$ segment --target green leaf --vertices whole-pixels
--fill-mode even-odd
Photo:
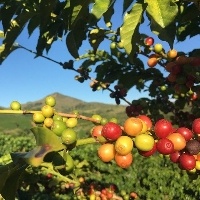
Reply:
[[[112,4],[107,11],[103,14],[104,20],[106,24],[109,23],[111,23],[111,17],[113,16],[114,12],[114,6],[113,8],[114,4]]]
[[[18,2],[14,2],[10,3],[6,4],[6,3],[1,7],[0,12],[0,19],[2,22],[3,28],[6,33],[7,31],[7,30],[10,26],[10,22],[13,17],[15,14],[17,10],[18,8],[19,10],[19,7],[17,3]]]
[[[29,21],[29,22],[27,27],[28,31],[30,37],[31,35],[35,29],[39,26],[40,22],[40,18],[39,15],[36,15],[32,17]]]
[[[139,23],[140,25],[143,14],[144,10],[144,5],[139,3],[135,3],[133,6],[131,11],[125,14],[124,18],[124,22],[120,29],[120,31],[121,41],[125,49],[127,54],[133,54],[137,49],[136,41],[139,40],[138,35]]]
[[[126,74],[122,74],[122,75],[119,79],[118,84],[123,84],[124,87],[129,90],[131,88],[139,83],[138,80],[139,78],[138,73],[133,70],[133,71],[125,73]]]
[[[178,41],[182,41],[186,40],[188,36],[191,37],[198,35],[200,31],[200,27],[198,21],[196,20],[194,20],[189,22],[185,24],[182,24],[184,25],[178,27],[177,35],[177,39]]]
[[[22,154],[22,156],[23,158],[26,163],[35,167],[36,167],[40,166],[43,161],[44,161],[44,157],[50,152],[54,151],[54,148],[53,150],[52,145],[46,144],[44,145],[35,147],[35,148],[25,154],[26,155]]]
[[[57,151],[61,150],[65,148],[65,145],[63,145],[61,140],[60,137],[59,137],[52,131],[44,127],[33,127],[31,130],[33,133],[35,137],[37,146],[41,146],[48,145],[52,148],[52,151]]]
[[[0,166],[0,195],[5,184],[6,180],[11,173],[13,172],[13,168],[15,167],[15,164],[12,162],[6,165]]]
[[[147,13],[150,15],[153,20],[163,28],[167,27],[170,24],[174,21],[178,13],[178,7],[176,3],[172,2],[172,0],[146,0],[146,3],[148,3],[147,9]]]
[[[126,11],[131,5],[134,1],[135,0],[124,0],[123,5],[123,13],[127,12]]]
[[[195,49],[193,50],[189,53],[190,58],[191,57],[193,56],[194,57],[200,57],[200,49]]]
[[[40,2],[40,13],[39,11],[40,15],[40,33],[44,33],[44,31],[46,31],[47,24],[48,24],[51,18],[51,14],[55,8],[57,0],[43,0],[41,1]]]
[[[75,59],[79,57],[78,49],[74,35],[74,32],[72,31],[70,31],[67,36],[66,39],[66,45],[70,54],[75,58]]]
[[[172,50],[174,42],[175,41],[176,29],[176,24],[174,23],[172,23],[168,26],[164,28],[163,28],[159,25],[153,20],[152,19],[151,28],[152,32],[156,34],[160,40],[168,42],[169,45]]]
[[[14,170],[11,175],[10,174],[8,178],[7,178],[1,193],[4,199],[5,198],[7,200],[15,200],[16,192],[18,188],[20,181],[20,179],[24,171],[27,167],[27,165],[23,165],[21,166],[20,164],[16,166],[13,170]]]
[[[102,63],[96,67],[95,71],[97,74],[97,80],[100,81],[105,82],[112,83],[117,80],[121,77],[121,72],[122,72],[121,68],[122,66],[117,63],[113,62],[113,60],[111,61],[106,61]]]
[[[0,30],[0,38],[5,38],[4,33],[4,32]]]
[[[78,50],[79,48],[82,44],[83,40],[85,40],[87,36],[86,37],[87,31],[87,29],[85,27],[85,21],[81,19],[79,19],[76,23],[73,28],[68,34],[66,38],[66,45],[70,54],[75,58],[78,58],[79,56]]]
[[[193,4],[190,5],[186,7],[185,8],[183,12],[180,16],[180,20],[179,21],[182,25],[182,23],[185,24],[187,22],[194,21],[192,20],[197,20],[197,19],[199,15],[199,11],[195,5]]]
[[[88,13],[88,9],[89,1],[87,0],[75,0],[77,1],[72,0],[70,3],[71,13],[70,20],[70,24],[72,28],[80,18],[81,19],[86,12]]]
[[[2,52],[0,56],[0,60],[3,61],[10,53],[13,49],[12,46],[16,39],[23,29],[26,23],[30,18],[33,14],[33,13],[27,11],[23,11],[13,20],[9,28],[9,30],[6,34],[6,38],[3,41],[4,45],[5,43],[5,48]]]
[[[92,7],[91,12],[92,16],[93,15],[98,21],[108,9],[110,5],[111,1],[112,0],[95,0],[95,2]]]

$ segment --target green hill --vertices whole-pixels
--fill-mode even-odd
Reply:
[[[98,114],[109,119],[110,118],[115,117],[120,121],[118,122],[123,122],[126,117],[125,110],[125,106],[120,105],[116,105],[106,104],[95,102],[85,102],[81,100],[60,94],[61,93],[52,93],[54,94],[49,94],[56,98],[56,105],[55,107],[56,111],[61,112],[69,113],[73,111],[74,110],[78,110],[80,114],[90,117],[94,114]],[[27,132],[28,132],[31,127],[31,122],[32,116],[30,115],[4,114],[0,114],[0,130],[1,132],[12,133]],[[40,110],[43,105],[44,105],[44,101],[45,97],[44,98],[36,101],[30,102],[25,103],[27,104],[22,104],[22,110]],[[81,123],[86,123],[82,121]],[[0,108],[3,109],[7,109],[5,108]]]

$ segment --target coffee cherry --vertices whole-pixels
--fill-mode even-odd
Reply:
[[[174,152],[174,145],[171,140],[170,140],[166,138],[161,138],[161,140],[160,138],[156,144],[156,148],[159,153],[166,155],[170,154]]]
[[[71,128],[68,128],[64,130],[61,135],[61,140],[62,138],[63,143],[67,145],[72,144],[77,140],[77,135],[75,131]]]
[[[21,104],[17,101],[12,101],[10,105],[10,108],[13,110],[20,110],[21,108]]]
[[[55,121],[54,121],[52,126],[51,129],[56,135],[61,136],[62,132],[67,128],[66,125],[66,123],[62,121],[57,121],[59,120]]]
[[[158,62],[157,58],[153,57],[151,58],[149,58],[147,62],[147,65],[150,67],[155,67],[156,66]]]
[[[33,121],[36,123],[40,123],[44,122],[45,118],[43,114],[41,113],[43,112],[35,112],[33,115]]]
[[[109,140],[116,140],[122,135],[122,131],[121,127],[117,124],[112,122],[109,122],[105,124],[102,129],[102,136]]]
[[[77,118],[70,118],[66,120],[66,126],[69,128],[74,128],[78,123],[78,122]]]
[[[43,117],[48,117],[46,118],[52,117],[54,113],[54,109],[50,106],[48,105],[44,105],[41,110],[43,115],[45,116]]]
[[[115,42],[112,42],[110,45],[110,49],[116,49],[117,46]]]
[[[175,49],[171,49],[173,50],[169,50],[167,53],[167,57],[170,59],[173,59],[177,57],[177,51]]]
[[[154,44],[154,39],[152,37],[148,37],[144,40],[144,44],[147,46],[150,46]]]
[[[50,106],[53,107],[56,105],[56,99],[52,96],[47,96],[45,99],[45,104]]]
[[[53,123],[53,119],[51,118],[45,118],[44,123],[44,125],[48,128],[50,128],[51,127]]]
[[[158,44],[158,43],[154,45],[154,50],[156,53],[160,53],[162,50],[163,49],[162,44]]]

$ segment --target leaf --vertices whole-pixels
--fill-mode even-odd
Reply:
[[[160,27],[160,25],[159,25],[153,20],[152,19],[151,28],[152,32],[156,34],[160,40],[168,42],[169,45],[172,50],[175,39],[176,31],[176,27],[175,23],[172,23],[168,26],[164,28]]]
[[[109,23],[111,23],[111,17],[113,16],[114,12],[114,6],[113,8],[114,4],[112,4],[107,11],[103,14],[104,20],[106,24]]]
[[[124,0],[123,5],[123,13],[127,12],[126,11],[131,5],[134,1],[135,0]]]
[[[5,53],[5,44],[2,44],[0,47],[0,64],[5,60],[7,56],[15,50],[19,48],[18,44],[16,43],[14,43],[11,47],[9,52],[7,52],[6,56]]]
[[[70,54],[75,58],[79,58],[78,48],[82,45],[83,40],[85,40],[87,36],[86,37],[87,31],[87,29],[85,27],[86,23],[83,19],[79,19],[76,23],[73,28],[68,34],[66,38],[66,45]]]
[[[52,131],[44,127],[33,127],[31,130],[33,133],[35,137],[36,141],[36,145],[39,146],[50,145],[52,149],[52,151],[57,151],[61,150],[65,148],[65,145],[62,144],[60,137],[59,137]]]
[[[88,35],[89,39],[89,42],[92,47],[94,51],[95,54],[97,50],[102,41],[104,40],[105,36],[105,30],[103,29],[93,29],[92,31],[91,29],[89,36]]]
[[[67,36],[66,39],[66,45],[70,54],[75,58],[75,59],[79,57],[78,48],[76,44],[76,41],[74,36],[74,32],[72,31],[70,31]]]
[[[183,24],[181,23],[186,24],[184,23],[189,22],[193,20],[197,20],[197,19],[199,15],[199,11],[195,5],[193,4],[190,5],[186,7],[185,8],[183,12],[180,16],[180,23]]]
[[[97,74],[97,80],[100,81],[105,82],[112,83],[117,80],[121,77],[121,72],[122,72],[121,68],[122,66],[116,63],[112,61],[106,61],[102,63],[96,67],[95,71]]]
[[[4,32],[0,30],[0,38],[5,38],[4,33]]]
[[[6,2],[3,7],[0,8],[0,16],[2,23],[4,31],[4,32],[8,32],[7,31],[10,26],[10,22],[13,17],[15,14],[17,10],[18,8],[19,10],[19,7],[16,2],[12,2],[12,4],[8,4],[10,3],[6,4]]]
[[[0,195],[1,193],[1,192],[5,184],[7,177],[12,173],[13,169],[15,166],[16,165],[12,162],[6,165],[0,166]]]
[[[190,58],[191,57],[193,56],[194,57],[200,57],[200,49],[195,49],[193,50],[189,53]]]
[[[167,27],[170,24],[174,21],[178,13],[178,8],[177,4],[173,2],[170,0],[150,0],[146,0],[146,3],[148,3],[147,9],[147,13],[150,15],[153,20],[163,28]]]
[[[43,161],[45,156],[50,152],[54,151],[52,147],[52,145],[46,144],[42,146],[38,146],[33,149],[25,154],[26,155],[22,154],[23,158],[27,164],[31,165],[35,167],[36,167],[40,166]]]
[[[92,7],[91,12],[92,16],[93,15],[98,21],[108,9],[110,5],[111,1],[112,0],[95,0],[95,2]]]
[[[39,15],[36,15],[32,17],[29,21],[29,22],[27,27],[28,31],[30,37],[31,35],[35,29],[39,26],[40,22],[40,18]]]
[[[3,61],[10,53],[13,49],[12,48],[13,44],[18,36],[21,32],[23,30],[24,26],[26,23],[30,18],[33,14],[33,13],[25,11],[24,11],[13,20],[12,21],[11,26],[10,24],[9,30],[6,34],[6,36],[3,42],[5,44],[5,48],[2,52],[0,56],[0,60]]]
[[[127,73],[121,75],[121,77],[119,79],[118,84],[122,84],[125,88],[129,90],[131,87],[132,89],[132,87],[137,85],[138,82],[139,84],[138,80],[139,78],[138,73],[133,70],[131,72],[127,72]]]
[[[139,3],[135,3],[133,6],[131,11],[124,15],[124,22],[120,29],[120,31],[121,41],[124,47],[127,54],[132,54],[135,52],[136,52],[137,47],[136,45],[136,41],[139,40],[138,35],[139,24],[140,24],[144,10],[144,5]]]
[[[80,18],[81,19],[86,12],[88,12],[88,8],[89,2],[88,0],[75,0],[77,1],[72,0],[70,3],[71,13],[70,20],[70,24],[72,28]]]
[[[186,40],[188,36],[191,37],[198,35],[200,31],[200,27],[198,21],[194,20],[188,23],[178,27],[177,35],[177,39],[178,41],[182,41]]]
[[[21,167],[20,163],[18,166],[14,168],[14,172],[7,178],[1,193],[4,199],[5,198],[7,200],[15,200],[16,193],[19,185],[20,178],[24,171],[27,167],[27,165],[22,165]]]
[[[46,31],[47,24],[48,24],[51,18],[51,14],[53,11],[56,5],[57,0],[43,0],[41,1],[40,2],[40,12],[39,10],[40,16],[40,33],[43,34],[44,32],[45,31]]]

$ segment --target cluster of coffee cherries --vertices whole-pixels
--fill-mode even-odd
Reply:
[[[199,81],[200,75],[199,71],[200,63],[200,57],[193,57],[178,53],[175,49],[171,49],[166,54],[165,52],[162,45],[158,43],[154,45],[154,39],[151,37],[147,37],[144,41],[145,45],[154,53],[151,53],[148,59],[147,64],[149,67],[155,67],[158,63],[160,60],[164,59],[167,61],[165,65],[164,66],[167,72],[169,72],[168,76],[167,77],[167,81],[172,85],[174,90],[175,90],[176,96],[175,94],[175,98],[177,95],[181,97],[189,96],[189,98],[193,100],[197,98],[200,95],[196,94],[199,93]],[[166,86],[160,86],[164,88],[166,89]]]
[[[99,132],[99,136],[100,135],[106,138],[106,142],[101,145],[98,150],[98,155],[101,160],[106,163],[114,160],[117,165],[122,168],[127,168],[131,166],[134,160],[133,149],[136,148],[141,156],[148,157],[154,154],[161,154],[169,157],[172,162],[177,163],[180,168],[188,171],[195,170],[200,171],[200,143],[199,139],[200,127],[200,118],[194,119],[192,125],[192,129],[185,127],[174,128],[170,121],[166,119],[159,119],[153,126],[150,118],[145,115],[140,115],[136,117],[130,117],[124,121],[123,126],[110,122],[106,123]]]
[[[110,97],[115,99],[116,104],[119,105],[120,103],[120,99],[126,97],[127,93],[127,89],[121,84],[118,84],[114,86],[115,91],[114,91],[110,93]]]
[[[54,132],[57,136],[61,137],[63,143],[67,145],[74,144],[77,139],[77,134],[75,130],[74,131],[74,127],[76,127],[78,123],[78,121],[77,117],[69,117],[71,118],[64,117],[60,115],[55,111],[56,99],[52,96],[47,96],[45,99],[45,105],[42,106],[41,110],[37,111],[34,111],[32,118],[33,122],[38,126],[42,126],[47,128]],[[21,105],[18,101],[13,101],[10,105],[11,109],[14,110],[19,110],[21,109]],[[72,113],[75,115],[78,113]]]
[[[76,193],[77,196],[81,199],[87,199],[88,195],[90,200],[125,200],[136,199],[138,198],[138,194],[134,192],[131,192],[129,193],[124,190],[119,191],[116,185],[112,184],[100,184],[93,182],[91,182],[88,186],[87,182],[83,182],[83,187],[80,188]]]
[[[195,94],[197,96],[196,91],[197,93],[199,89],[197,85],[199,84],[199,78],[198,78],[200,62],[200,58],[194,57],[188,57],[184,55],[180,56],[176,57],[176,59],[166,64],[165,68],[169,74],[168,73],[167,79],[173,86],[174,89],[176,93],[177,94],[182,97],[185,97],[186,94],[190,96],[190,98],[194,98]]]
[[[154,44],[154,39],[151,37],[147,37],[146,39],[145,37],[144,43],[145,45],[148,49],[149,50],[153,52],[154,53],[151,53],[148,59],[147,64],[150,67],[155,67],[158,63],[160,59],[164,58],[168,60],[170,60],[176,58],[178,54],[176,50],[174,49],[169,50],[167,53],[168,54],[165,54],[162,44],[158,43]]]

